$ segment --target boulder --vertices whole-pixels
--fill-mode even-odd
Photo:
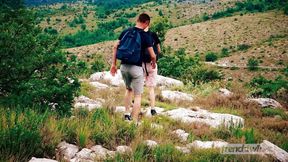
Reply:
[[[73,159],[72,158],[70,162],[93,162],[95,158],[95,153],[93,153],[93,151],[89,149],[85,148],[83,148],[80,152],[79,151]]]
[[[177,91],[164,90],[161,92],[161,96],[165,99],[171,101],[193,101],[193,96],[190,94],[185,93]]]
[[[117,73],[113,77],[110,73],[110,71],[98,72],[95,73],[91,75],[89,79],[91,82],[100,81],[107,81],[110,85],[118,87],[123,85],[124,87],[124,82],[122,78],[121,71],[119,70],[117,70]]]
[[[196,123],[198,122],[206,124],[214,128],[215,128],[219,127],[223,125],[227,127],[232,126],[236,127],[239,126],[244,126],[244,119],[238,116],[229,114],[225,114],[209,112],[209,111],[201,109],[197,107],[195,110],[188,109],[184,108],[179,108],[168,111],[163,114],[175,120],[179,120],[185,123]]]
[[[177,136],[182,142],[186,142],[188,138],[189,134],[190,133],[186,133],[184,130],[180,129],[178,129],[172,132],[172,133],[177,135]]]
[[[288,162],[288,153],[284,150],[280,148],[272,143],[266,140],[264,140],[260,145],[262,150],[265,154],[269,154],[271,155],[278,160],[282,162]]]
[[[126,109],[124,106],[116,106],[114,112],[120,113],[124,113]]]
[[[219,92],[221,95],[221,96],[225,97],[229,97],[229,96],[233,95],[233,93],[227,89],[223,88],[221,88],[220,87]]]
[[[106,84],[105,84],[98,82],[94,81],[96,82],[90,82],[90,84],[98,89],[106,89],[110,87]]]
[[[145,140],[144,142],[150,149],[155,148],[158,144],[156,141],[150,140]]]
[[[123,154],[128,154],[132,153],[132,151],[131,147],[127,146],[118,146],[116,149],[116,153]]]
[[[42,158],[38,158],[32,157],[32,159],[28,161],[31,162],[56,162],[58,161],[50,159]]]
[[[227,146],[228,144],[227,142],[219,141],[202,141],[196,140],[191,143],[187,144],[187,147],[190,148],[204,149],[217,148],[221,148]]]
[[[190,149],[186,147],[184,147],[176,146],[175,148],[181,152],[185,154],[189,154],[190,153]]]
[[[96,158],[94,159],[101,160],[105,159],[109,157],[113,157],[115,156],[115,152],[113,151],[111,151],[105,148],[100,145],[97,145],[90,148],[92,149],[90,150],[94,151],[95,157]]]
[[[117,74],[116,72],[115,76],[112,76],[109,71],[99,72],[97,72],[91,75],[89,79],[91,82],[100,81],[105,81],[109,83],[110,85],[118,87],[123,85],[123,86],[125,85],[122,77],[121,72],[120,70],[117,70]],[[165,87],[178,86],[182,86],[184,85],[183,82],[180,81],[175,79],[166,77],[159,75],[158,74],[156,78],[157,86]]]
[[[83,96],[79,96],[79,97],[75,99],[75,102],[74,107],[77,108],[85,108],[90,111],[95,109],[102,108],[103,103],[102,105],[102,103],[106,100],[101,99],[93,100],[87,97]]]
[[[76,153],[79,151],[79,147],[75,145],[67,143],[64,141],[62,142],[61,143],[57,145],[57,149],[56,154],[61,157],[59,158],[62,160],[70,161],[71,159],[75,157]]]
[[[257,102],[260,106],[264,108],[267,107],[277,108],[281,108],[282,106],[280,103],[273,99],[269,98],[250,98],[247,100]]]
[[[159,75],[158,74],[156,78],[157,86],[164,87],[180,86],[183,86],[184,85],[183,82],[172,78],[166,77]]]

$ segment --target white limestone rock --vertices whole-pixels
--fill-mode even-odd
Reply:
[[[127,146],[118,146],[116,149],[116,153],[123,154],[127,154],[132,153],[132,151],[131,147]]]
[[[99,82],[93,81],[95,82],[90,82],[90,84],[98,89],[106,89],[110,87],[106,84],[104,84]]]
[[[187,144],[187,147],[190,148],[204,149],[217,148],[221,148],[227,146],[228,144],[227,142],[219,141],[202,141],[196,140],[191,143]]]
[[[110,71],[98,72],[95,73],[91,75],[89,79],[91,82],[100,81],[107,81],[110,85],[118,87],[120,86],[124,86],[124,82],[122,78],[121,71],[119,70],[117,70],[117,73],[113,77],[110,73]]]
[[[95,157],[95,159],[101,160],[105,159],[109,157],[113,157],[115,156],[115,152],[113,151],[111,151],[105,148],[100,145],[96,145],[90,148],[92,149],[90,150],[94,151]]]
[[[227,89],[223,88],[220,88],[219,91],[220,94],[225,97],[228,97],[233,95],[233,93]]]
[[[280,148],[272,143],[266,140],[265,140],[260,144],[262,151],[266,154],[270,154],[278,160],[282,162],[288,162],[288,153],[284,150]]]
[[[227,127],[232,126],[236,127],[237,126],[244,126],[244,119],[241,117],[234,115],[229,114],[225,114],[209,112],[209,111],[198,108],[195,110],[188,109],[184,108],[177,108],[179,109],[175,109],[165,112],[164,114],[169,117],[175,120],[179,120],[185,123],[197,123],[197,122],[206,124],[214,128],[216,128],[223,125]]]
[[[102,108],[103,104],[104,101],[105,103],[105,100],[101,99],[93,100],[87,97],[83,96],[79,96],[79,97],[75,99],[75,101],[74,108],[78,109],[79,108],[85,108],[90,111],[94,110],[95,109]]]
[[[119,113],[124,113],[126,109],[124,106],[116,106],[114,112]]]
[[[172,78],[166,77],[159,75],[158,74],[156,78],[157,86],[163,87],[161,86],[166,87],[178,86],[182,86],[184,85],[183,82]]]
[[[189,154],[190,153],[190,149],[186,147],[184,147],[176,146],[175,148],[181,152],[185,154]]]
[[[145,140],[144,143],[151,149],[155,148],[158,144],[156,141],[150,140]]]
[[[76,158],[80,160],[80,159],[83,160],[94,160],[96,156],[93,152],[92,150],[85,148],[84,148],[76,154]]]
[[[180,129],[178,129],[172,132],[172,133],[177,135],[178,138],[179,136],[179,138],[182,142],[186,142],[188,138],[189,134],[190,133],[186,133],[184,130]]]
[[[61,142],[59,145],[58,143],[57,150],[57,155],[61,156],[59,157],[62,158],[67,161],[71,160],[76,154],[79,150],[79,147],[75,145],[67,143],[65,141]]]
[[[58,161],[50,159],[42,158],[38,158],[32,157],[32,159],[28,161],[31,162],[56,162]]]
[[[277,108],[281,108],[282,106],[280,103],[273,99],[269,98],[250,98],[247,100],[257,102],[260,106],[264,108],[267,107]]]
[[[194,99],[193,100],[193,95],[177,91],[164,90],[161,92],[161,96],[165,99],[171,101],[193,101]]]

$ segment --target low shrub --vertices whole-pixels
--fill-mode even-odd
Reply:
[[[247,65],[249,70],[252,71],[257,70],[259,65],[259,61],[253,58],[250,58],[248,61]]]
[[[194,67],[189,69],[186,73],[181,79],[186,83],[192,83],[194,85],[202,84],[203,83],[207,83],[214,80],[219,80],[223,78],[222,74],[218,71],[213,69],[208,69],[201,66],[197,66],[199,67]]]
[[[218,58],[217,54],[213,52],[210,52],[206,53],[205,57],[205,61],[209,62],[213,62],[217,60]]]

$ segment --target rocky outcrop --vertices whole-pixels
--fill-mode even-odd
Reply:
[[[267,107],[277,108],[281,108],[282,106],[280,103],[273,99],[269,98],[249,98],[248,101],[257,102],[260,106],[264,108]]]
[[[124,82],[122,78],[121,71],[119,70],[117,70],[117,74],[116,72],[115,76],[112,76],[109,71],[99,72],[97,72],[91,75],[89,79],[92,82],[99,81],[103,81],[107,82],[111,85],[114,86],[118,86],[116,87],[123,85],[124,87]]]
[[[58,161],[50,159],[42,158],[38,158],[32,157],[32,159],[28,161],[31,162],[56,162]]]
[[[185,93],[177,91],[164,90],[161,92],[161,96],[164,97],[162,98],[170,101],[193,101],[193,96],[190,94]]]
[[[62,159],[68,161],[69,161],[73,158],[74,158],[76,154],[79,150],[79,147],[75,145],[67,143],[65,141],[58,144],[57,149],[57,159]]]
[[[157,84],[157,86],[162,87],[167,87],[178,86],[182,86],[184,85],[183,82],[172,78],[166,77],[159,75],[158,74],[156,78]]]
[[[156,141],[150,140],[145,140],[144,143],[145,144],[151,149],[155,148],[158,144]]]
[[[189,154],[191,152],[189,148],[185,147],[177,146],[175,148],[181,152],[185,154]]]
[[[102,108],[103,103],[102,105],[102,103],[106,101],[102,99],[93,100],[87,97],[83,96],[79,96],[79,97],[75,99],[74,109],[75,108],[85,108],[90,111],[95,109]]]
[[[272,143],[266,140],[264,140],[260,145],[262,150],[265,154],[269,154],[271,155],[278,160],[282,162],[288,162],[288,153],[284,150],[280,148]]]
[[[119,146],[117,147],[116,148],[116,152],[120,154],[128,154],[132,153],[132,151],[131,147],[127,146]]]
[[[188,138],[189,134],[190,133],[186,133],[184,130],[180,129],[178,129],[172,132],[172,133],[176,135],[182,142],[186,142]]]
[[[228,144],[227,142],[219,141],[202,141],[196,140],[191,143],[187,144],[187,147],[190,148],[205,149],[217,148],[221,148],[227,146]]]
[[[221,88],[218,90],[221,96],[225,97],[229,97],[233,95],[233,93],[227,89],[223,88]]]
[[[91,147],[91,150],[94,151],[96,161],[97,160],[102,160],[108,158],[114,157],[115,155],[115,151],[111,151],[107,149],[100,145],[98,145]]]
[[[109,86],[105,84],[98,82],[94,81],[96,82],[90,82],[91,85],[98,89],[105,89],[109,88]]]
[[[164,114],[173,119],[183,121],[181,122],[188,123],[197,123],[197,122],[206,124],[210,126],[215,128],[219,127],[223,125],[227,127],[232,126],[243,126],[244,124],[244,119],[238,116],[233,115],[229,114],[225,114],[209,112],[209,111],[198,108],[195,109],[197,110],[193,110],[184,108],[179,108],[177,109],[171,110],[164,113]]]
[[[111,85],[116,87],[121,86],[123,85],[124,87],[124,82],[122,77],[121,72],[120,70],[117,70],[117,74],[116,72],[115,76],[112,76],[109,71],[99,72],[97,72],[91,75],[89,79],[91,83],[92,82],[97,82],[102,81],[106,82]],[[183,82],[180,81],[172,78],[166,77],[159,75],[158,74],[156,78],[157,86],[162,87],[182,86],[184,85]]]

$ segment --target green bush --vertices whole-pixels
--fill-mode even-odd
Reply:
[[[287,96],[288,88],[288,80],[280,76],[278,77],[274,80],[269,80],[261,76],[260,76],[252,79],[249,84],[251,88],[253,88],[255,89],[252,94],[252,95],[257,96],[268,97],[272,97],[277,98],[279,94],[279,91],[283,91],[286,94],[285,99],[288,95]]]
[[[221,57],[228,57],[229,55],[229,49],[225,48],[222,48],[221,53]]]
[[[254,59],[255,58],[250,58],[248,61],[247,65],[249,70],[251,71],[259,69],[258,68],[259,64],[258,60]]]
[[[212,52],[207,52],[209,53],[206,53],[205,57],[205,61],[209,62],[213,62],[217,60],[218,57],[216,53]]]
[[[244,51],[250,48],[252,46],[245,44],[241,44],[237,46],[237,50],[242,51]]]
[[[287,120],[288,120],[288,113],[287,115],[283,109],[267,108],[263,108],[265,109],[261,109],[262,115],[265,116],[273,117],[277,115],[281,116],[282,119]]]
[[[210,70],[206,68],[204,68],[200,66],[196,67],[193,67],[187,70],[185,74],[185,75],[182,76],[182,80],[186,83],[192,83],[194,85],[210,82],[210,81],[222,79],[222,74],[219,72],[215,70]]]
[[[166,76],[177,78],[180,78],[185,75],[190,67],[193,67],[199,65],[199,64],[198,60],[186,55],[185,50],[186,49],[180,49],[173,54],[172,53],[168,48],[163,50],[165,54],[158,60],[159,74]]]
[[[108,67],[108,66],[105,61],[102,55],[97,55],[96,58],[97,58],[92,64],[91,69],[91,73],[103,71],[107,69]]]
[[[0,112],[2,116],[0,119],[0,161],[26,161],[30,160],[32,156],[43,156],[44,151],[45,151],[43,147],[45,147],[42,142],[42,138],[40,133],[40,129],[46,119],[46,115],[41,114],[37,114],[31,111],[27,110],[23,113],[19,110],[17,111],[13,111],[6,109],[1,108]]]

